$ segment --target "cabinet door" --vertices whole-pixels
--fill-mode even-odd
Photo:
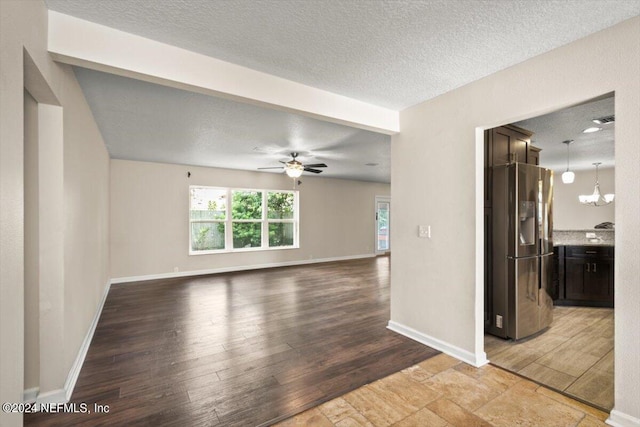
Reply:
[[[572,258],[567,257],[565,260],[565,285],[566,299],[575,300],[580,300],[584,299],[583,294],[585,277],[587,265],[586,259]]]
[[[607,260],[587,259],[587,272],[584,276],[584,298],[590,300],[601,300],[610,301],[613,299],[612,284],[611,275],[612,277],[612,263]]]
[[[509,163],[513,160],[522,163],[527,163],[527,154],[529,147],[530,136],[507,127],[499,127],[491,130],[491,155],[492,165],[501,165]]]
[[[509,163],[510,159],[510,146],[513,132],[508,129],[500,127],[502,128],[498,128],[492,129],[491,148],[492,166],[503,165]]]
[[[535,165],[539,165],[539,149],[530,145],[529,150],[527,156],[527,163]]]
[[[516,162],[526,163],[527,161],[528,144],[529,144],[528,140],[516,133],[514,133],[511,138],[510,151],[510,156],[514,158]]]
[[[567,257],[565,260],[566,278],[565,284],[566,294],[566,298],[570,300],[593,301],[613,301],[612,261],[608,260],[604,260],[595,258],[571,258]]]

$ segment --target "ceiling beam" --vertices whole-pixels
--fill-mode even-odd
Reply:
[[[399,132],[399,112],[374,105],[227,62],[221,60],[53,11],[49,11],[48,50],[55,61],[142,80],[167,86],[304,115],[323,120],[391,135]]]

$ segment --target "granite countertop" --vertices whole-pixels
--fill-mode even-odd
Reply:
[[[554,240],[553,245],[554,247],[561,246],[597,246],[614,247],[614,242],[608,242],[604,241],[600,242],[592,242],[587,240],[575,241],[558,241]]]
[[[553,230],[553,242],[554,246],[601,246],[614,247],[614,242],[615,230],[605,229],[586,229],[582,230]],[[595,233],[596,237],[595,239],[586,237],[586,233]]]

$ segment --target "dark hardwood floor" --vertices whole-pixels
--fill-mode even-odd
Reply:
[[[389,315],[389,257],[379,257],[359,260],[116,285],[112,286],[71,400],[76,403],[109,405],[109,414],[25,414],[26,426],[114,425],[237,426],[268,425],[431,357],[439,352],[385,329]]]

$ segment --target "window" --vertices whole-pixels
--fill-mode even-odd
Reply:
[[[249,248],[262,246],[263,192],[248,190],[232,190],[232,222],[233,248]]]
[[[248,250],[275,249],[293,248],[298,247],[298,218],[297,191],[281,191],[190,186],[190,254],[199,254]]]
[[[269,192],[267,195],[267,215],[269,243],[269,247],[293,246],[295,241],[295,194],[291,192]]]
[[[227,194],[226,190],[213,188],[201,187],[190,187],[191,196],[190,199],[190,227],[191,251],[208,251],[225,249],[225,233],[227,212]]]

